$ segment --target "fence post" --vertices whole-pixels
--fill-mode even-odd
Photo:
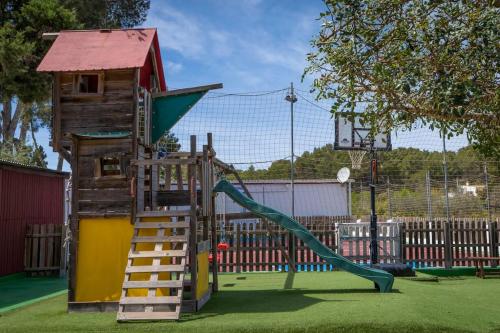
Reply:
[[[337,252],[339,255],[343,255],[343,247],[340,240],[341,239],[340,237],[339,228],[340,224],[339,223],[335,223],[335,237],[337,248]]]
[[[497,222],[495,221],[491,221],[490,219],[489,224],[489,235],[490,245],[489,243],[490,249],[490,255],[493,257],[497,257],[499,256],[498,249],[498,243],[497,234],[498,236],[497,227]],[[496,260],[493,260],[491,263],[492,267],[496,267],[498,264]]]
[[[448,269],[452,267],[453,263],[452,247],[451,226],[451,221],[447,220],[444,223],[444,235],[445,267]]]
[[[241,273],[241,224],[239,223],[237,223],[236,234],[236,271],[237,273]]]
[[[406,241],[406,236],[405,234],[406,230],[406,226],[404,222],[398,222],[399,243],[399,259],[401,264],[404,264],[406,261],[405,245]]]

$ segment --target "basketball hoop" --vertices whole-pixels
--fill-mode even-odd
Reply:
[[[357,170],[361,169],[361,164],[364,157],[367,152],[366,150],[348,150],[348,153],[350,157],[352,165],[352,169]]]

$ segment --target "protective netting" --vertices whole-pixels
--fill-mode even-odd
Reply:
[[[182,119],[170,130],[178,142],[168,140],[171,149],[189,150],[189,135],[197,135],[198,150],[206,143],[206,133],[213,132],[214,146],[218,158],[238,169],[245,180],[262,181],[282,181],[271,189],[262,187],[262,199],[290,190],[289,182],[291,174],[291,119],[290,102],[285,100],[290,89],[281,89],[273,91],[237,94],[210,92]],[[416,124],[411,131],[399,129],[391,131],[393,151],[378,153],[379,167],[377,194],[377,212],[384,217],[401,216],[444,216],[446,211],[444,198],[443,143],[439,132]],[[293,135],[295,163],[294,168],[294,177],[297,181],[335,179],[337,171],[342,167],[353,167],[347,151],[333,151],[335,127],[330,111],[331,102],[325,101],[316,102],[313,94],[302,90],[295,90],[297,100],[294,104]],[[500,214],[500,161],[484,161],[469,145],[465,134],[446,140],[449,196],[449,208],[451,216],[494,216]],[[352,215],[365,216],[369,213],[369,158],[365,157],[361,163],[360,170],[351,171]],[[317,206],[331,206],[334,200],[343,200],[337,192],[311,190],[306,198]],[[291,199],[287,198],[280,204],[285,211],[290,211]]]

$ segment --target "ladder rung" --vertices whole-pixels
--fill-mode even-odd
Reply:
[[[120,302],[121,305],[142,304],[180,304],[181,299],[177,296],[163,296],[159,297],[151,296],[149,297],[126,297],[121,299]]]
[[[140,212],[136,214],[136,217],[183,217],[192,215],[190,210],[169,210],[167,211],[148,211]]]
[[[134,224],[135,229],[154,229],[165,228],[163,229],[172,228],[189,228],[189,222],[139,222]]]
[[[117,315],[117,321],[142,320],[175,320],[179,319],[179,313],[175,312],[119,312]]]
[[[164,251],[148,251],[130,252],[128,257],[132,259],[137,258],[151,258],[172,257],[182,257],[186,256],[186,251],[180,250],[168,250]]]
[[[185,242],[189,241],[187,235],[177,235],[175,236],[136,236],[132,238],[131,242],[134,243],[155,243],[174,242]]]
[[[156,266],[131,266],[126,268],[125,272],[128,273],[143,273],[164,272],[184,272],[185,268],[185,265],[160,265]]]
[[[123,284],[123,288],[133,289],[136,288],[179,288],[183,287],[183,281],[179,280],[169,280],[161,281],[163,280],[155,281],[143,280],[145,281],[125,281]]]

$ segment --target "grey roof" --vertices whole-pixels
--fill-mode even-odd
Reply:
[[[13,161],[8,160],[0,159],[0,168],[5,167],[13,169],[21,169],[33,171],[41,173],[64,176],[65,177],[69,177],[70,173],[69,172],[59,171],[32,165],[25,164]]]

